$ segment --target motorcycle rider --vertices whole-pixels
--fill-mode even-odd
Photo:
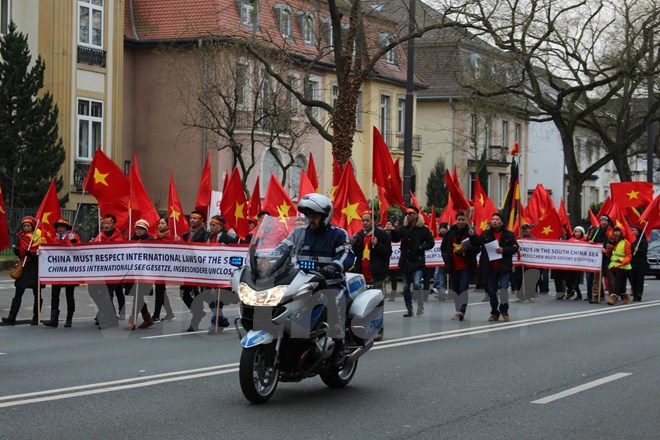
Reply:
[[[330,224],[333,214],[333,205],[329,198],[324,195],[313,193],[301,197],[298,204],[298,211],[304,214],[308,222],[307,226],[297,228],[283,241],[281,246],[292,246],[292,257],[306,257],[317,262],[319,267],[319,272],[327,279],[336,279],[353,266],[355,258],[347,232],[341,228]],[[335,345],[335,361],[341,361],[343,356],[344,338],[333,338]]]

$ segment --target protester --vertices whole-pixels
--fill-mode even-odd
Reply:
[[[363,230],[355,234],[351,239],[352,248],[355,255],[355,263],[353,271],[363,274],[367,283],[373,285],[375,288],[383,290],[385,280],[389,266],[389,261],[392,251],[391,242],[389,234],[379,227],[373,225],[372,211],[368,210],[363,212],[361,217]],[[384,326],[381,329],[374,339],[381,340],[384,334]]]
[[[631,246],[632,250],[631,269],[628,274],[634,302],[638,302],[642,300],[644,285],[644,277],[649,267],[647,257],[648,247],[648,243],[643,233],[643,229],[637,225],[632,227],[632,231],[636,238]]]
[[[166,314],[162,320],[163,321],[174,320],[175,316],[171,307],[169,298],[166,292],[166,285],[162,283],[155,283],[155,303],[154,312],[152,318],[153,322],[160,322],[160,312],[162,307],[165,307]],[[162,216],[159,220],[156,240],[169,241],[175,240],[171,232],[166,218]]]
[[[65,288],[65,293],[67,305],[67,314],[64,326],[68,328],[72,326],[72,318],[75,311],[75,300],[74,293],[76,284],[68,284],[66,285],[56,284],[51,285],[51,319],[41,322],[46,326],[57,328],[58,326],[60,294],[62,288]],[[70,246],[80,242],[80,238],[76,233],[72,232],[72,225],[65,219],[62,218],[52,224],[56,228],[55,244],[63,246]]]
[[[449,277],[450,296],[454,299],[455,311],[455,315],[450,319],[463,321],[466,313],[468,303],[469,273],[469,269],[476,266],[476,258],[477,250],[469,244],[469,226],[467,216],[462,212],[456,213],[456,223],[444,234],[441,246],[442,257],[445,265],[442,275],[444,277],[446,273]]]
[[[613,231],[613,237],[611,242],[606,246],[611,253],[610,261],[608,265],[609,270],[614,274],[614,284],[610,292],[609,298],[607,302],[608,305],[613,305],[617,303],[620,296],[623,304],[629,304],[631,298],[626,291],[626,286],[628,274],[632,267],[630,263],[632,256],[631,244],[623,235],[621,228],[617,227]]]
[[[399,271],[396,269],[388,269],[388,277],[390,284],[390,291],[386,295],[388,301],[393,302],[395,301],[397,290],[397,283],[399,275]],[[384,229],[390,238],[391,243],[391,232],[399,228],[399,222],[395,221],[393,224],[391,221],[387,221]]]
[[[143,318],[143,323],[138,326],[139,329],[146,329],[154,324],[143,295],[150,293],[152,288],[151,283],[126,283],[127,292],[133,292],[133,304],[128,321],[124,328],[126,330],[134,330],[136,327],[135,323],[137,320],[137,313],[138,307]],[[131,241],[149,241],[154,240],[154,237],[148,234],[149,224],[145,219],[140,219],[135,222],[134,229],[134,234],[131,238]]]
[[[501,213],[494,213],[491,218],[490,228],[482,232],[480,236],[476,235],[471,228],[469,232],[471,245],[481,248],[480,270],[484,271],[486,282],[486,287],[491,307],[491,312],[488,321],[497,321],[501,315],[504,321],[510,321],[508,298],[508,292],[513,264],[512,258],[518,251],[518,244],[513,233],[505,228],[502,218]],[[502,258],[489,259],[488,252],[489,243],[498,242],[498,247],[493,251],[498,255]]]
[[[565,275],[567,296],[566,300],[576,296],[574,300],[577,301],[582,300],[582,294],[580,288],[580,284],[582,277],[582,271],[565,271]],[[576,226],[573,231],[573,234],[569,241],[576,242],[586,242],[585,229],[580,226]]]
[[[556,300],[562,300],[567,297],[568,292],[567,287],[567,271],[560,269],[551,269],[551,278],[555,281]],[[559,239],[560,240],[565,241],[569,239],[569,237],[564,226],[563,233]]]
[[[524,275],[531,270],[535,273],[539,269],[532,269],[519,265],[514,267],[511,290],[516,292],[516,298],[515,302],[521,303],[528,299],[529,303],[534,301],[535,292],[528,288],[531,286],[526,286],[524,280],[525,279]],[[519,238],[528,239],[533,239],[537,238],[531,233],[531,225],[527,224],[523,224],[521,227],[521,234]]]
[[[209,223],[210,230],[207,242],[221,244],[234,244],[239,242],[238,238],[229,234],[229,232],[226,227],[226,221],[224,217],[219,215],[215,215],[211,219]],[[214,298],[209,301],[209,308],[212,314],[211,322],[208,329],[210,335],[215,333],[216,321],[218,319],[218,327],[224,328],[229,326],[229,320],[223,315],[222,310],[224,305],[222,301],[218,302],[219,290],[216,288],[210,289]],[[209,295],[204,295],[205,297]]]
[[[124,319],[125,311],[125,297],[123,291],[123,285],[119,282],[108,282],[105,284],[90,284],[88,288],[91,299],[97,305],[98,313],[95,319],[96,324],[102,329],[119,326],[118,319]],[[103,243],[120,242],[125,240],[121,233],[116,227],[116,217],[112,214],[107,214],[103,216],[101,223],[101,231],[93,241]],[[113,298],[116,294],[119,310],[119,318],[117,315],[113,302]]]
[[[198,326],[202,319],[206,314],[203,310],[203,305],[201,301],[194,301],[194,298],[202,292],[200,286],[192,286],[186,285],[180,287],[181,297],[184,302],[191,312],[192,316],[190,324],[187,330],[188,332],[198,331]],[[190,213],[189,221],[190,229],[183,234],[182,238],[184,242],[193,242],[206,243],[210,233],[204,228],[205,214],[199,210],[195,210]]]
[[[422,284],[423,271],[425,267],[425,251],[434,247],[435,242],[429,229],[425,226],[423,218],[419,213],[419,209],[413,206],[409,206],[406,211],[406,217],[403,225],[397,230],[392,229],[391,234],[392,242],[401,242],[400,251],[399,267],[403,284],[403,294],[407,312],[403,317],[409,317],[413,316],[412,296],[410,287],[412,283],[418,306],[417,311],[418,317],[424,313],[424,308]]]
[[[436,295],[439,300],[443,300],[447,298],[448,294],[447,287],[447,273],[446,267],[441,266],[437,266],[434,271],[434,286],[432,290]],[[447,222],[443,222],[438,225],[438,238],[442,241],[449,228],[449,224]]]
[[[604,292],[603,286],[601,278],[606,278],[610,284],[613,280],[608,265],[609,261],[607,252],[604,251],[601,269],[601,277],[596,277],[594,272],[588,272],[586,275],[587,293],[587,297],[591,303],[597,303],[601,293]],[[588,241],[594,243],[601,243],[604,249],[608,242],[612,239],[613,233],[613,223],[608,215],[602,215],[598,227],[594,228],[591,237]]]
[[[40,230],[35,230],[37,222],[35,218],[31,216],[25,216],[21,221],[21,231],[17,232],[17,237],[18,245],[13,245],[14,254],[19,257],[19,262],[22,266],[22,271],[20,276],[14,281],[15,293],[11,305],[8,317],[2,318],[2,322],[11,325],[15,325],[17,316],[21,305],[23,295],[26,289],[32,289],[34,297],[33,314],[31,325],[38,325],[38,314],[43,301],[39,301],[38,286],[38,257],[37,252],[40,244],[45,243],[45,239],[41,235]]]

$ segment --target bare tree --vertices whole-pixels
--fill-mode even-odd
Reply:
[[[188,57],[174,57],[178,62],[177,68],[184,70],[178,90],[181,99],[185,104],[185,114],[183,125],[190,129],[202,130],[203,135],[209,136],[210,144],[214,143],[219,151],[231,151],[235,165],[240,168],[245,192],[249,195],[252,188],[247,188],[247,178],[251,171],[259,165],[262,154],[269,148],[277,165],[282,172],[282,183],[286,182],[288,172],[296,162],[296,158],[301,152],[301,140],[311,128],[304,115],[304,110],[280,84],[276,83],[251,56],[231,42],[207,39],[193,49],[188,48]],[[276,57],[270,57],[269,68],[277,72],[286,72],[291,68]]]
[[[484,97],[511,95],[522,98],[521,102],[513,102],[513,106],[533,121],[554,123],[561,136],[567,172],[569,213],[574,219],[581,216],[581,189],[584,182],[618,153],[624,144],[608,145],[615,148],[580,170],[575,140],[576,129],[606,110],[612,99],[622,95],[628,80],[644,74],[643,60],[649,51],[646,41],[640,41],[626,49],[625,56],[612,57],[608,37],[621,27],[620,15],[613,13],[620,0],[585,0],[574,2],[550,0],[527,0],[521,1],[494,0],[476,2],[453,17],[456,21],[467,20],[476,36],[491,42],[497,49],[508,53],[510,72],[505,85],[491,82],[486,89],[473,85],[475,92]],[[639,0],[635,3],[646,12],[635,25],[636,29],[658,29],[658,6],[653,2]],[[630,23],[623,22],[623,28],[627,30]]]

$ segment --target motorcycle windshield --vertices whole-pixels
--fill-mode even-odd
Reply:
[[[304,217],[273,217],[266,215],[260,219],[251,241],[249,251],[250,267],[252,275],[255,280],[272,278],[291,270],[294,245],[289,238],[296,228],[306,226]]]

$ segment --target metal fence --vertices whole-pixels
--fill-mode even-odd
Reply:
[[[61,209],[62,218],[66,219],[75,226],[75,231],[81,238],[83,242],[89,241],[97,235],[99,231],[97,204],[80,204],[79,211],[74,225],[74,219],[76,216],[76,210],[66,209]],[[34,216],[38,208],[13,208],[6,211],[9,229],[9,242],[15,244],[16,237],[15,233],[19,231],[21,218],[29,215]],[[0,255],[12,255],[13,253],[10,248],[0,252]]]

